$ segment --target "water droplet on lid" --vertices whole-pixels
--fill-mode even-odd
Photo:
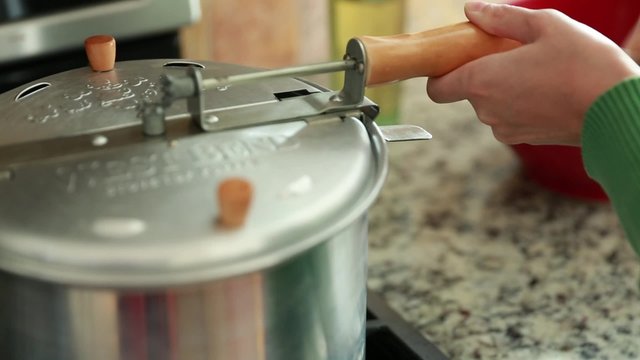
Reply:
[[[304,194],[310,191],[313,187],[313,182],[311,177],[307,175],[304,175],[290,183],[288,185],[281,195],[284,197],[299,196]]]

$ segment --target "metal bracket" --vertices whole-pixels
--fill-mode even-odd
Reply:
[[[360,104],[364,98],[366,83],[366,51],[363,43],[356,39],[351,39],[348,43],[344,60],[351,60],[355,61],[356,66],[353,68],[345,71],[344,82],[342,90],[338,93],[336,102],[341,102],[343,106],[347,106]]]
[[[379,112],[379,106],[365,98],[367,71],[366,48],[359,39],[352,39],[348,42],[344,61],[279,69],[215,78],[203,79],[200,68],[190,66],[184,76],[164,75],[161,80],[163,95],[161,104],[154,104],[153,110],[141,111],[146,135],[161,135],[156,131],[147,132],[147,129],[159,129],[158,119],[164,123],[165,111],[177,99],[186,99],[188,112],[194,122],[204,131],[208,132],[300,120],[311,122],[328,114],[339,113],[346,115],[353,115],[353,111],[357,111],[371,119],[375,118]],[[204,94],[206,89],[229,84],[254,81],[270,78],[287,76],[292,77],[308,74],[326,73],[345,70],[343,88],[336,92],[323,92],[306,95],[280,101],[276,100],[225,109],[206,109]],[[399,140],[413,138],[429,138],[430,134],[403,133],[398,128],[393,131],[389,130],[389,140]]]
[[[188,67],[187,74],[191,79],[193,83],[193,94],[187,97],[187,109],[191,116],[194,122],[204,129],[204,125],[203,124],[205,120],[204,113],[205,105],[204,107],[203,84],[203,78],[200,69],[194,66]]]

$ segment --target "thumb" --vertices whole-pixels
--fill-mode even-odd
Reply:
[[[534,42],[539,36],[542,30],[533,19],[534,15],[534,11],[513,5],[503,4],[493,4],[480,1],[472,1],[465,4],[465,13],[468,19],[474,24],[486,32],[493,35],[518,41],[524,44]]]

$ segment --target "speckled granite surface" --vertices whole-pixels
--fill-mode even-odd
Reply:
[[[614,212],[609,205],[572,200],[546,191],[521,177],[517,160],[507,147],[494,140],[490,130],[477,122],[469,104],[437,105],[426,100],[423,79],[405,82],[401,117],[403,122],[421,125],[435,135],[431,142],[390,144],[390,173],[383,192],[370,212],[370,288],[383,296],[389,304],[452,359],[640,359],[640,264],[626,240]]]

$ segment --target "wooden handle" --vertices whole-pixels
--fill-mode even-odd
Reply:
[[[115,40],[112,36],[106,35],[97,35],[87,38],[84,43],[85,51],[91,67],[95,71],[109,71],[114,68],[116,53],[116,47]]]
[[[518,42],[490,35],[469,22],[457,24],[417,33],[377,37],[373,36],[363,36],[358,38],[364,45],[367,55],[367,85],[373,85],[425,76],[432,77],[441,76],[471,61],[486,55],[512,49],[520,45]]]

